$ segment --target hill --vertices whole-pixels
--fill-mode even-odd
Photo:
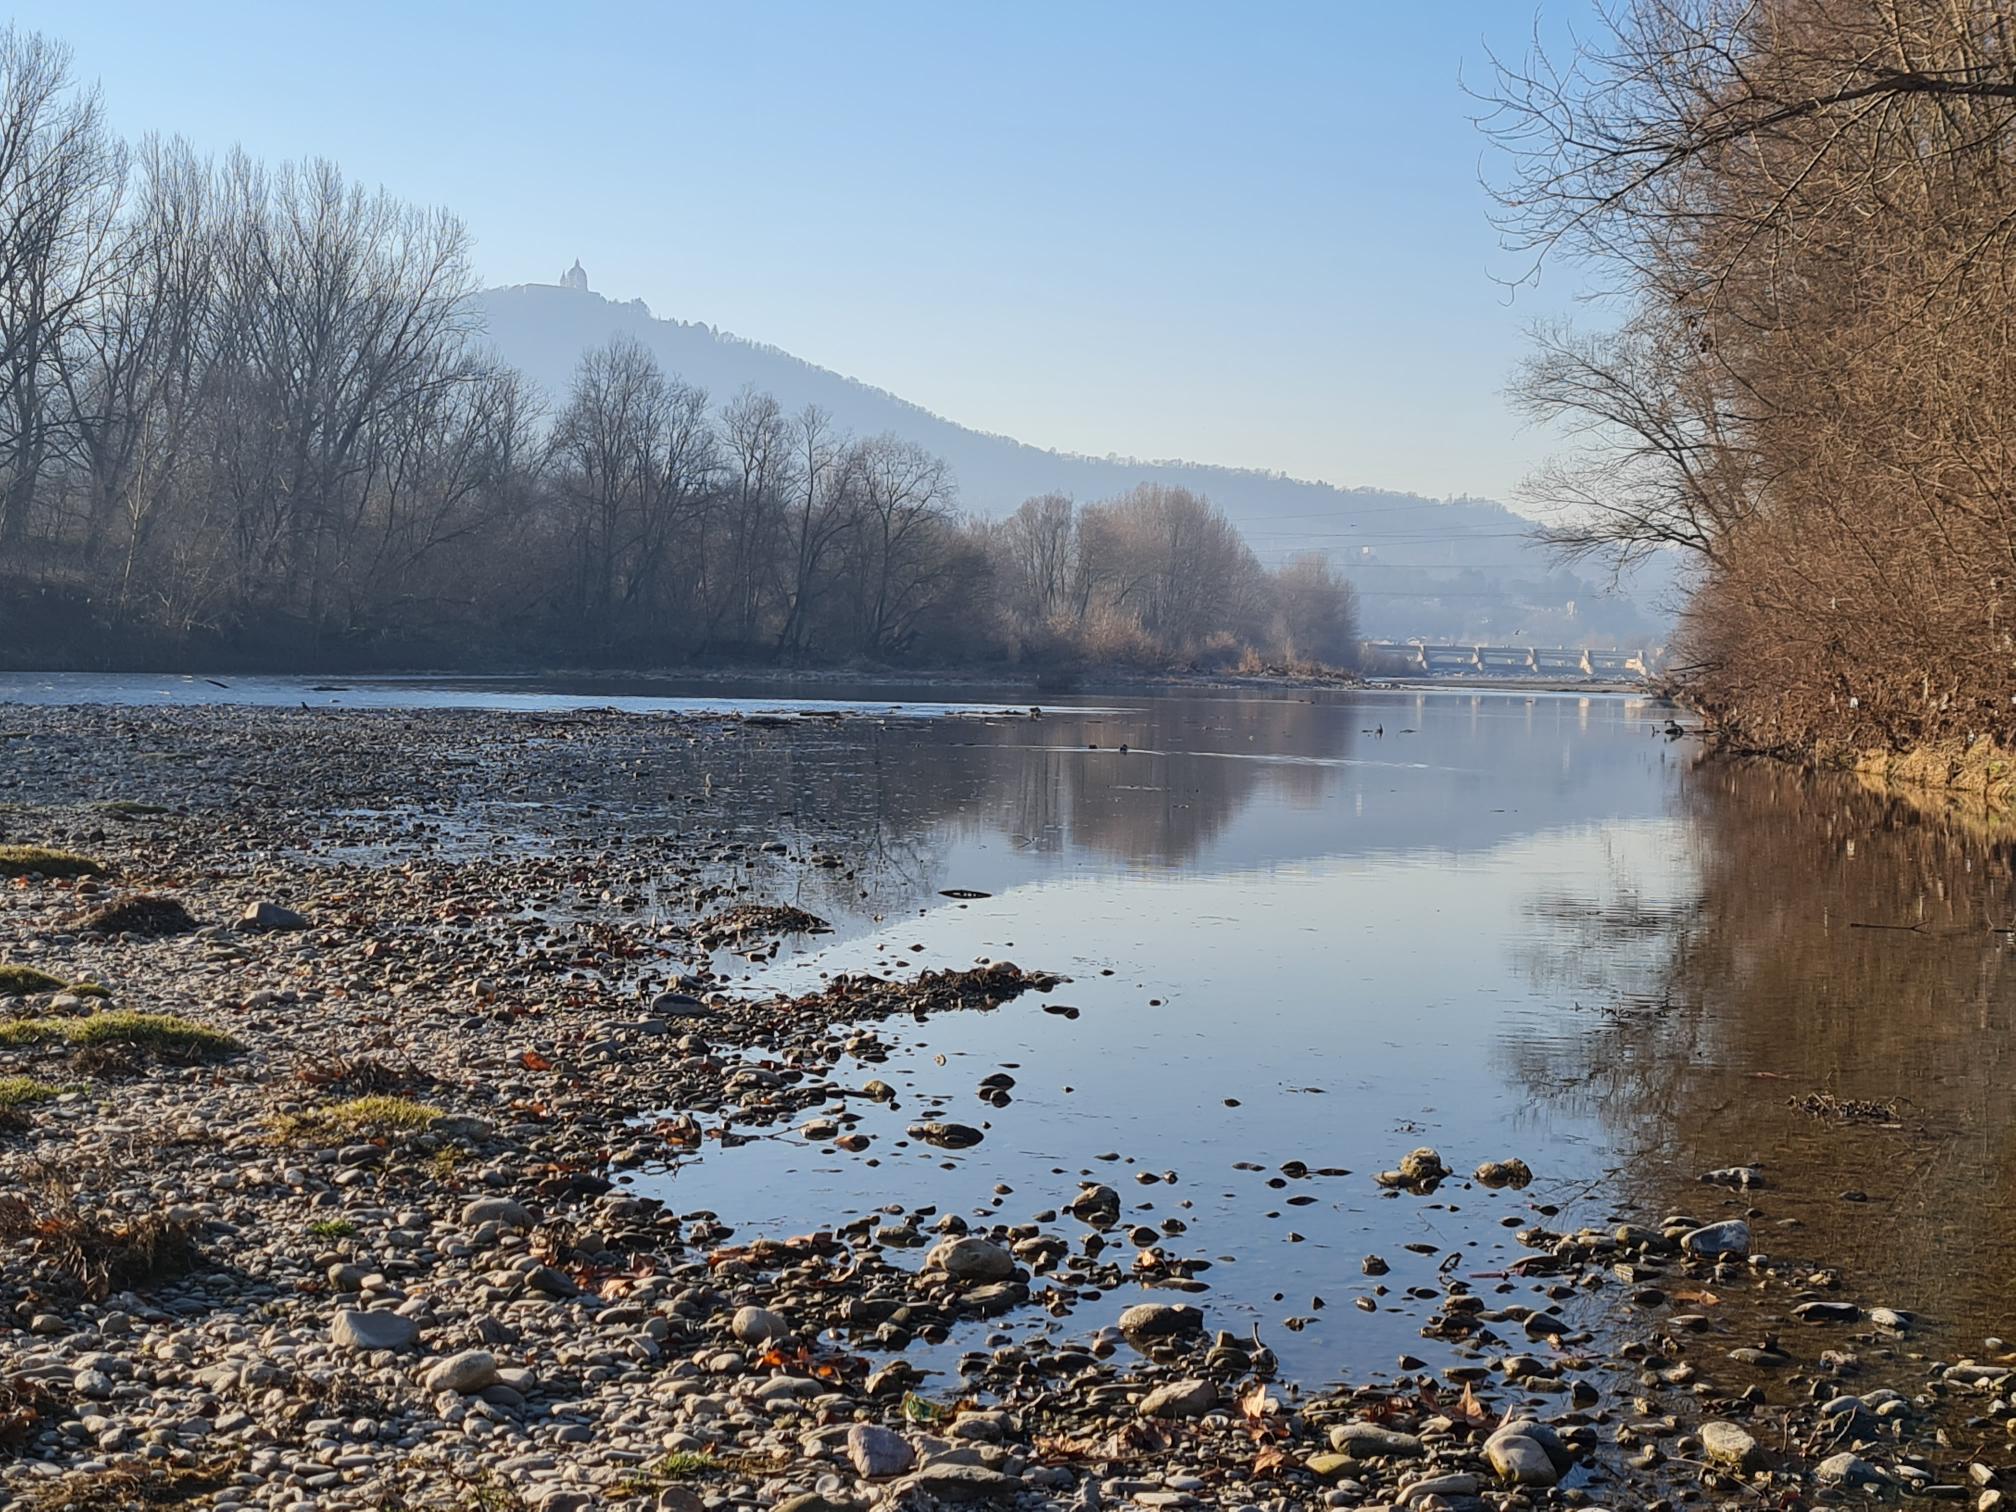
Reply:
[[[1532,643],[1633,643],[1664,638],[1657,585],[1642,581],[1625,593],[1610,593],[1602,582],[1558,569],[1528,538],[1533,523],[1492,500],[1437,500],[1373,487],[1347,489],[1272,473],[1185,462],[1089,456],[1053,451],[960,425],[887,391],[703,323],[655,317],[642,300],[614,301],[577,284],[523,284],[491,289],[479,296],[478,311],[498,355],[530,376],[557,405],[564,397],[580,354],[621,334],[652,349],[666,369],[724,399],[747,385],[772,393],[790,410],[817,403],[843,428],[859,434],[895,433],[945,458],[958,478],[962,506],[978,515],[1003,516],[1029,496],[1057,490],[1084,500],[1110,497],[1146,481],[1178,485],[1206,495],[1237,523],[1270,566],[1302,547],[1324,548],[1361,590],[1365,633],[1379,637],[1522,638]]]

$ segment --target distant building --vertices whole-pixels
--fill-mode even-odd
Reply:
[[[577,258],[571,268],[560,277],[561,287],[587,292],[589,287],[585,271]]]

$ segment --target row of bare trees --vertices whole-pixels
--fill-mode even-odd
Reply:
[[[67,52],[34,33],[0,32],[0,443],[0,571],[13,586],[57,584],[69,606],[111,627],[141,626],[175,635],[278,621],[343,630],[388,607],[440,598],[439,559],[507,514],[533,440],[533,410],[517,377],[478,360],[469,340],[467,236],[457,221],[362,190],[325,162],[271,171],[242,154],[209,163],[179,143],[151,141],[130,152],[107,131],[96,95],[71,83]]]
[[[550,435],[551,560],[567,567],[552,587],[573,617],[623,644],[683,652],[728,651],[794,660],[837,654],[953,660],[1120,661],[1144,665],[1251,660],[1353,665],[1358,633],[1352,589],[1315,553],[1267,572],[1229,521],[1205,499],[1182,489],[1145,485],[1114,501],[1081,506],[1058,494],[1031,499],[999,523],[959,517],[945,464],[916,445],[890,436],[850,438],[817,406],[789,415],[770,395],[746,390],[714,410],[704,392],[665,372],[647,349],[622,337],[584,357]]]
[[[34,33],[0,31],[0,659],[233,652],[269,659],[538,658],[975,659],[1110,654],[1167,662],[1244,652],[1349,660],[1349,593],[1316,562],[1266,575],[1221,515],[1191,495],[1150,490],[1104,507],[1038,500],[1006,526],[961,519],[944,462],[897,437],[849,437],[817,408],[788,414],[772,396],[748,391],[717,402],[623,339],[583,356],[567,395],[553,406],[483,348],[466,229],[452,217],[360,188],[326,162],[270,169],[240,153],[214,162],[171,140],[126,147],[109,132],[97,94],[74,83],[66,50]],[[1025,556],[1054,525],[1056,563]]]
[[[1228,648],[1266,648],[1279,659],[1333,666],[1355,666],[1358,647],[1357,601],[1349,584],[1334,573],[1321,552],[1302,553],[1272,573],[1264,569],[1234,526],[1205,499],[1181,488],[1145,484],[1115,500],[1082,506],[1057,494],[1033,498],[988,533],[1004,587],[1004,608],[1020,637],[1083,650],[1098,659],[1158,659],[1222,655]]]
[[[1754,748],[1810,753],[1987,737],[2016,742],[2016,493],[2016,214],[2016,36],[2006,7],[1983,0],[1622,0],[1574,55],[1501,66],[1491,126],[1512,155],[1500,202],[1511,242],[1537,258],[1563,254],[1596,271],[1613,317],[1602,330],[1545,329],[1520,386],[1534,414],[1576,428],[1588,443],[1579,460],[1538,478],[1539,500],[1563,508],[1562,545],[1627,558],[1675,548],[1696,565],[1684,640],[1695,697],[1732,737]]]
[[[954,486],[943,463],[913,444],[888,436],[857,440],[841,433],[817,406],[788,415],[771,395],[746,390],[715,411],[705,392],[665,372],[648,349],[621,337],[584,357],[552,430],[548,481],[565,579],[552,585],[573,617],[623,641],[665,649],[763,651],[794,658],[838,649],[879,658],[912,652],[922,628],[985,568],[953,510]]]

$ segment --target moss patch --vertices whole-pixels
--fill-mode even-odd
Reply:
[[[50,1100],[60,1095],[61,1088],[26,1076],[0,1076],[0,1110],[10,1110]]]
[[[132,1050],[171,1061],[192,1062],[221,1058],[242,1051],[244,1045],[229,1034],[174,1016],[110,1010],[82,1018],[39,1018],[0,1022],[0,1047],[59,1042],[81,1050]]]
[[[64,1021],[66,1040],[79,1047],[114,1046],[137,1048],[172,1057],[209,1058],[236,1053],[245,1047],[231,1035],[176,1016],[111,1010],[80,1019]]]
[[[53,877],[71,877],[104,875],[108,869],[103,862],[74,853],[42,846],[17,845],[0,845],[0,876],[23,876],[35,873]]]
[[[57,991],[65,986],[63,980],[33,967],[8,963],[0,963],[0,997],[22,997],[37,993]]]
[[[277,1130],[283,1138],[298,1139],[345,1136],[355,1138],[384,1137],[424,1132],[445,1115],[440,1109],[410,1100],[387,1096],[366,1096],[282,1117],[277,1123]]]

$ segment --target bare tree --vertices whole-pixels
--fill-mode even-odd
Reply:
[[[952,520],[953,485],[945,463],[914,444],[886,435],[857,444],[849,466],[857,485],[861,524],[856,536],[855,586],[857,635],[862,649],[875,655],[907,650],[919,617],[930,607],[949,576],[943,550]]]
[[[772,589],[775,548],[783,533],[784,499],[794,490],[792,428],[774,396],[746,388],[724,407],[719,420],[727,481],[717,505],[716,543],[710,552],[710,629],[744,648],[757,642],[768,590]]]
[[[1324,552],[1313,550],[1299,553],[1275,573],[1270,588],[1276,615],[1275,642],[1286,659],[1310,661],[1333,668],[1350,668],[1359,665],[1358,602],[1349,582],[1335,575]]]
[[[1003,538],[1013,569],[1018,611],[1032,624],[1045,626],[1072,612],[1079,565],[1078,513],[1074,501],[1065,495],[1054,493],[1027,499],[1003,525]]]
[[[850,534],[858,528],[859,480],[853,463],[858,459],[844,444],[826,411],[809,404],[794,421],[793,438],[795,448],[794,491],[788,510],[788,575],[784,592],[783,619],[776,641],[779,652],[801,653],[810,618],[830,588],[831,567]]]
[[[1490,127],[1508,151],[1500,227],[1523,256],[1570,255],[1593,269],[1618,310],[1611,336],[1545,331],[1520,383],[1530,409],[1575,430],[1585,458],[1539,477],[1535,496],[1565,509],[1557,540],[1571,552],[1607,551],[1624,562],[1676,547],[1700,564],[1685,633],[1697,700],[1736,742],[1808,753],[2016,735],[2008,689],[2008,586],[2016,569],[2016,449],[2004,419],[2016,402],[2016,337],[2007,322],[2016,255],[2016,41],[1998,8],[1959,0],[1627,0],[1564,62],[1539,56],[1499,70]]]
[[[125,175],[125,153],[106,128],[98,95],[73,83],[68,49],[10,25],[0,33],[0,469],[0,554],[20,545],[47,461],[70,439],[61,368],[63,348],[105,284],[117,275],[124,248],[118,208]]]

